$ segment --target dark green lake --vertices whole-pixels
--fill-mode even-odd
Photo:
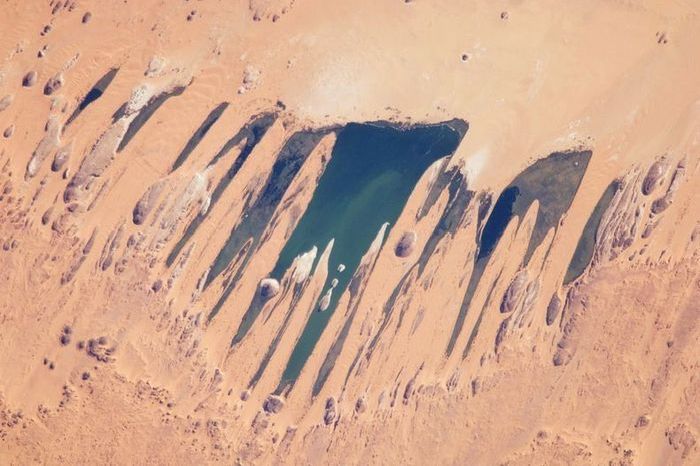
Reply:
[[[471,302],[493,253],[512,218],[518,216],[518,226],[535,200],[539,203],[535,223],[525,255],[521,261],[522,266],[527,266],[535,250],[542,242],[550,229],[558,227],[562,217],[568,210],[578,190],[592,155],[591,150],[556,152],[536,161],[517,176],[501,193],[492,210],[477,243],[478,252],[463,301],[445,353],[450,356],[463,327]],[[476,334],[481,318],[481,313],[467,345],[470,346]],[[465,349],[464,355],[469,352]]]
[[[459,119],[441,124],[401,127],[383,123],[363,124],[350,124],[339,130],[333,153],[308,206],[294,231],[282,250],[270,276],[281,279],[296,257],[316,246],[321,252],[333,238],[334,246],[329,259],[329,274],[323,291],[329,289],[331,281],[336,278],[339,282],[333,292],[330,305],[326,311],[312,313],[285,369],[278,391],[282,391],[296,380],[318,340],[362,258],[384,223],[389,221],[389,229],[396,222],[417,182],[429,166],[437,160],[454,152],[467,129],[467,124]],[[341,263],[347,268],[341,273],[336,271]],[[249,321],[257,317],[248,315]]]

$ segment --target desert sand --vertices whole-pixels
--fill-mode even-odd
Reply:
[[[512,0],[123,0],[5,0],[0,6],[0,464],[263,464],[700,465],[700,110],[700,2],[657,0],[526,1]]]

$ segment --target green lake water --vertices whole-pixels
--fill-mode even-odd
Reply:
[[[270,275],[280,280],[296,256],[316,246],[321,252],[332,238],[335,242],[329,260],[329,274],[323,292],[330,287],[331,280],[338,279],[329,308],[323,312],[313,312],[289,360],[277,391],[281,392],[295,381],[316,344],[346,287],[383,223],[389,222],[389,229],[396,222],[417,182],[429,166],[437,160],[454,152],[466,130],[466,123],[456,120],[447,123],[402,128],[387,124],[350,124],[339,130],[332,156],[305,212],[282,251]],[[339,264],[344,264],[346,268],[342,273],[337,272]]]

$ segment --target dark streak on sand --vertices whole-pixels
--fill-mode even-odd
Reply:
[[[162,93],[151,98],[147,104],[141,109],[132,121],[118,147],[116,152],[121,152],[128,144],[131,140],[161,106],[170,98],[181,95],[185,90],[187,86],[178,86],[171,91]],[[112,116],[115,122],[124,115],[124,105]]]
[[[187,159],[192,152],[211,128],[218,120],[229,105],[229,102],[222,102],[210,112],[198,129],[194,133],[188,141],[183,149],[173,164],[171,171],[172,172],[181,166]]]
[[[118,68],[112,68],[104,75],[96,83],[88,92],[82,100],[77,108],[75,109],[66,122],[63,129],[69,126],[82,112],[86,108],[92,103],[101,97],[115,77],[119,70]]]
[[[438,187],[441,191],[448,189],[448,201],[439,219],[423,249],[417,262],[405,273],[392,292],[383,309],[383,319],[378,330],[368,347],[367,358],[369,359],[379,340],[390,323],[398,298],[404,294],[405,290],[410,284],[412,277],[415,282],[421,277],[428,262],[434,253],[439,243],[447,236],[453,237],[456,232],[465,220],[467,210],[474,195],[473,191],[468,190],[467,180],[457,166],[443,171],[432,188]],[[432,206],[442,192],[434,192],[430,191],[428,197],[432,201],[427,205]],[[397,330],[402,324],[405,311],[405,306],[401,311],[397,325]],[[427,211],[421,215],[427,215]]]
[[[462,354],[462,359],[464,359],[468,356],[474,341],[477,335],[484,315],[491,303],[493,293],[498,283],[504,269],[501,269],[492,284],[487,295],[487,297],[471,332]]]
[[[250,389],[254,388],[263,374],[276,349],[283,337],[288,327],[297,304],[308,284],[308,280],[301,283],[293,285],[293,295],[292,300],[287,310],[282,324],[276,333],[260,363],[259,367],[251,379],[247,388]],[[239,343],[234,339],[231,346]],[[259,293],[256,293],[256,298],[259,299]],[[275,312],[273,308],[270,313]]]
[[[370,264],[362,265],[354,275],[348,287],[350,295],[348,306],[351,312],[346,312],[346,319],[341,331],[331,346],[320,368],[313,386],[312,393],[313,397],[317,396],[321,390],[332,370],[338,357],[342,351],[344,344],[356,315],[366,288],[367,279],[371,274],[376,264],[377,254]]]
[[[233,257],[243,248],[246,243],[250,243],[246,254],[226,286],[220,298],[213,308],[209,315],[209,319],[213,318],[219,311],[242,277],[248,262],[259,245],[260,239],[276,209],[293,180],[310,154],[329,130],[301,131],[293,134],[286,142],[273,166],[260,195],[253,204],[244,206],[240,223],[234,227],[228,239],[214,261],[207,279],[205,286],[210,285],[212,281],[228,267]],[[242,328],[248,327],[257,316],[260,309],[249,309],[241,323],[240,332]]]
[[[259,142],[276,119],[276,113],[263,113],[254,117],[230,139],[226,142],[207,166],[212,166],[243,141],[246,143],[223,178],[219,182],[212,192],[209,208],[207,212],[211,211]],[[208,214],[199,213],[190,223],[181,238],[172,249],[166,260],[166,265],[170,267],[184,247],[197,230]]]
[[[618,180],[614,180],[606,189],[597,203],[586,224],[583,230],[575,251],[568,268],[563,282],[565,286],[581,276],[590,263],[593,256],[597,232],[603,216],[614,196],[622,183]]]

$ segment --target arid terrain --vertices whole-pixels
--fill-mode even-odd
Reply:
[[[213,464],[700,465],[700,46],[700,0],[0,0],[0,464]]]

